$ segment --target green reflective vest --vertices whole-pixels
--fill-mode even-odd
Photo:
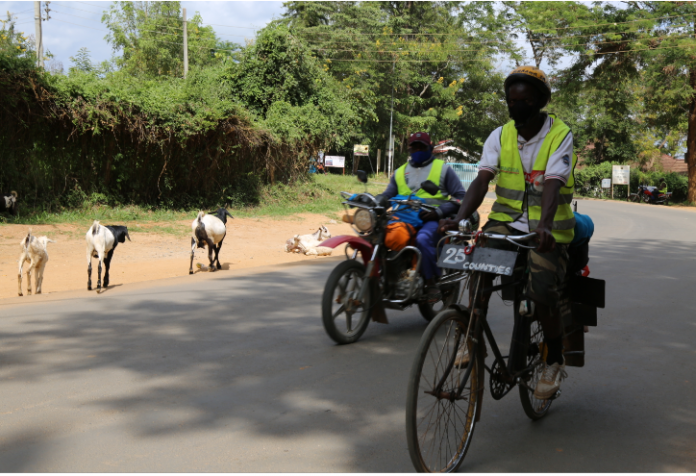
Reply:
[[[541,216],[542,191],[535,189],[534,185],[526,182],[523,168],[518,148],[517,131],[514,126],[514,120],[503,126],[501,137],[500,172],[496,188],[497,199],[488,218],[503,222],[514,222],[522,216],[525,208],[527,208],[530,232],[538,227]],[[558,206],[552,225],[552,233],[557,242],[565,244],[572,241],[574,234],[575,220],[571,205],[574,187],[574,169],[578,158],[573,152],[571,173],[566,185],[561,187]],[[570,130],[566,124],[552,116],[554,120],[552,127],[544,139],[542,146],[534,162],[533,171],[545,173],[550,156],[558,149]]]
[[[409,187],[405,175],[405,170],[408,164],[408,162],[397,169],[395,173],[395,179],[398,189],[398,194],[407,196],[413,193]],[[436,159],[432,162],[430,171],[426,180],[430,180],[440,187],[441,177],[445,162],[439,159]],[[425,199],[425,202],[431,204],[440,204],[446,200],[448,196],[443,194],[441,190],[435,195],[428,194],[424,189],[419,189],[415,194],[415,196]]]

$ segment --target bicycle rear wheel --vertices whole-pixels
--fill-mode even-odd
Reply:
[[[544,367],[543,362],[546,356],[543,331],[540,322],[531,318],[525,318],[526,334],[528,340],[526,348],[527,362],[527,366],[533,365],[533,370],[529,376],[524,382],[528,386],[519,385],[519,390],[521,402],[526,415],[533,420],[538,420],[545,416],[551,406],[552,400],[540,400],[534,397],[534,390],[542,375]]]
[[[436,316],[427,327],[421,339],[411,370],[407,392],[406,413],[406,432],[410,457],[418,472],[453,472],[460,466],[470,445],[482,396],[483,360],[479,354],[478,346],[473,339],[473,325],[469,326],[469,311],[461,312],[457,309],[447,309]],[[458,350],[465,346],[469,355],[469,364],[456,363]]]

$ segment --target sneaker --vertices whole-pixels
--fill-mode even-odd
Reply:
[[[560,388],[561,380],[567,377],[567,373],[565,371],[565,359],[563,364],[556,363],[549,365],[545,362],[543,363],[544,369],[541,377],[536,386],[534,393],[534,397],[541,400],[546,400],[554,396]]]

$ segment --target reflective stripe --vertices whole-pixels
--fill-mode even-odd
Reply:
[[[523,201],[525,193],[526,192],[502,187],[500,185],[496,185],[495,194],[500,197],[505,198],[512,200]]]
[[[506,222],[510,222],[518,220],[524,214],[512,208],[502,204],[497,201],[492,205],[492,212],[504,214],[506,216],[494,217],[488,217],[499,221]]]
[[[552,230],[557,230],[561,231],[566,230],[573,230],[575,226],[575,217],[563,220],[554,220],[552,226]],[[539,220],[530,220],[529,223],[530,231],[535,230],[539,225]]]

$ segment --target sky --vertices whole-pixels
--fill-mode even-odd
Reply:
[[[81,47],[88,47],[92,62],[99,62],[110,59],[113,53],[112,48],[104,38],[108,33],[101,21],[103,11],[108,10],[112,2],[106,1],[91,0],[87,1],[51,1],[49,5],[50,11],[50,20],[42,22],[44,51],[50,51],[54,56],[53,61],[62,63],[65,71],[72,65],[70,57],[75,55]],[[253,39],[256,31],[274,19],[280,18],[284,10],[280,1],[181,1],[182,7],[187,9],[187,17],[192,18],[197,11],[201,14],[204,24],[212,24],[219,38],[244,45],[245,39]],[[35,35],[34,1],[0,1],[0,16],[6,19],[6,11],[14,14],[18,31],[23,31],[25,35]]]

